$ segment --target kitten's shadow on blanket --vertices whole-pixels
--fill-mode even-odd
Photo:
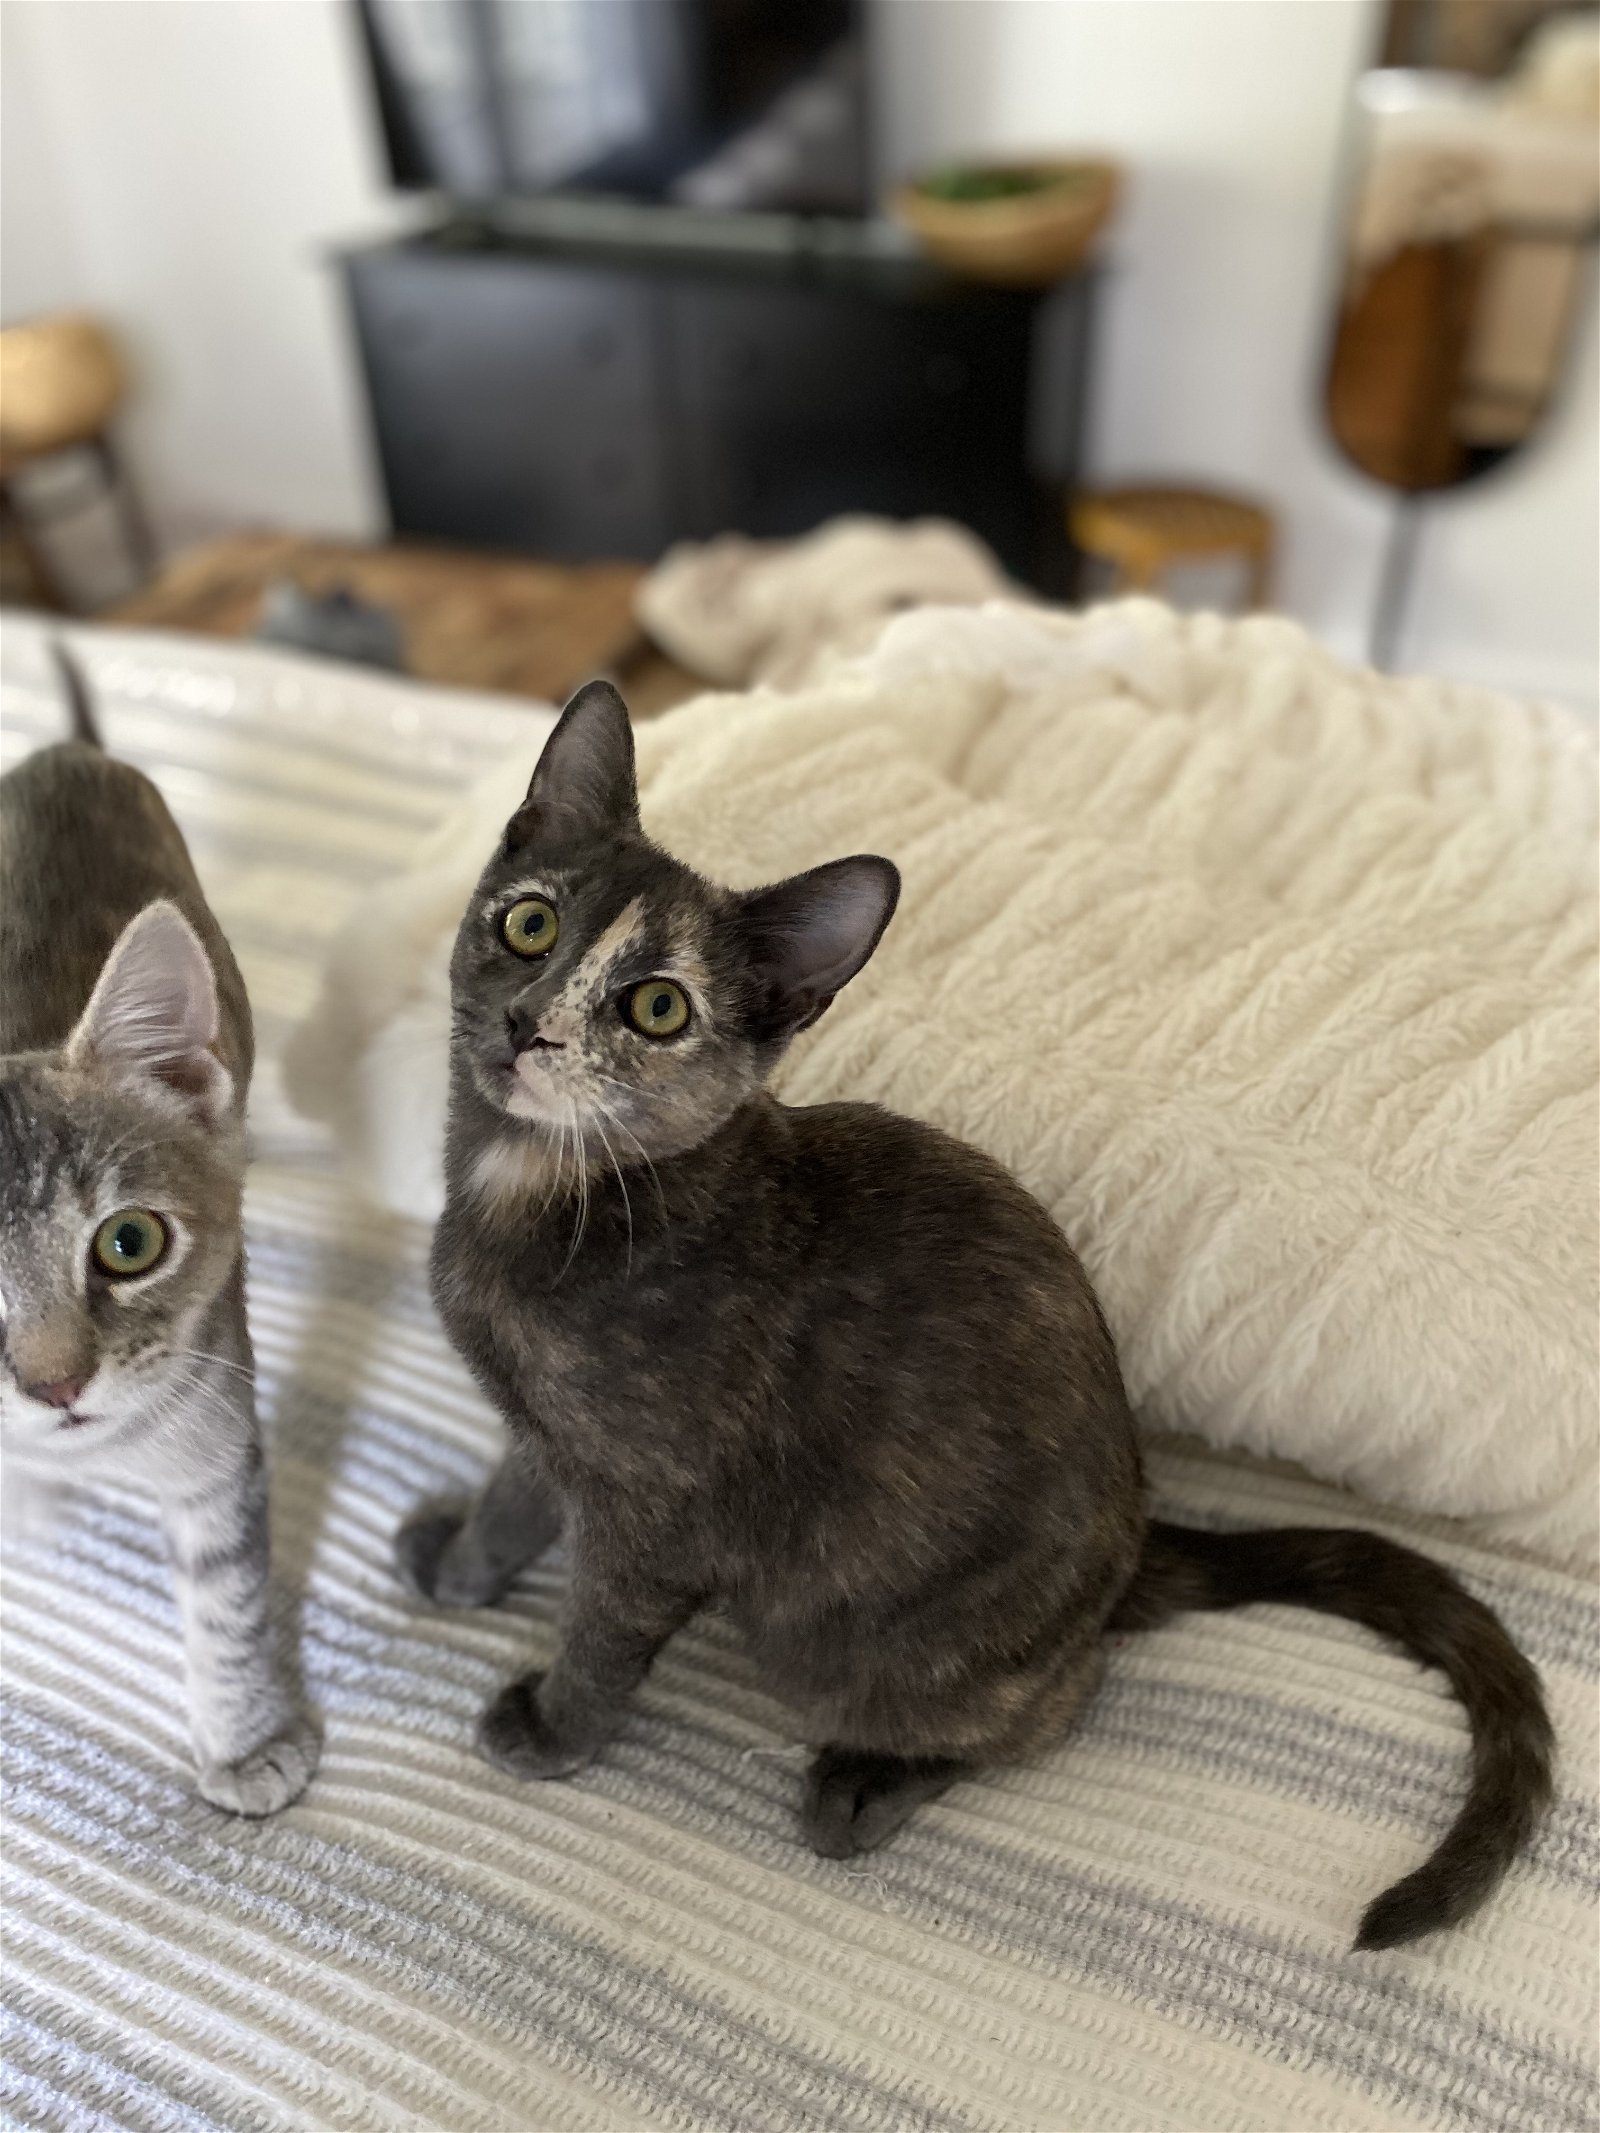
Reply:
[[[302,1170],[263,1165],[252,1174],[247,1213],[250,1284],[264,1422],[269,1427],[273,1473],[273,1564],[280,1602],[293,1616],[304,1661],[316,1697],[319,1605],[315,1573],[362,1410],[381,1376],[388,1329],[431,1310],[426,1279],[427,1229],[370,1208],[330,1169],[314,1181]]]

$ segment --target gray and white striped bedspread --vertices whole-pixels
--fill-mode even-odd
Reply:
[[[416,1496],[471,1483],[491,1455],[496,1429],[439,1335],[426,1296],[422,1229],[363,1212],[276,1092],[273,1053],[310,995],[321,941],[493,755],[539,731],[526,712],[223,647],[101,634],[83,640],[114,746],[152,771],[169,795],[251,985],[263,1046],[249,1215],[251,1304],[274,1454],[280,1570],[302,1600],[307,1669],[327,1725],[325,1763],[307,1798],[273,1823],[247,1826],[202,1807],[189,1789],[174,1612],[150,1517],[134,1502],[85,1504],[48,1550],[9,1563],[4,1582],[4,2111],[9,2124],[68,2128],[833,2129],[1459,2129],[1559,2133],[1596,2122],[1596,1603],[1592,1589],[1419,1521],[1372,1514],[1303,1479],[1165,1448],[1154,1471],[1168,1513],[1218,1523],[1366,1518],[1447,1558],[1498,1608],[1544,1670],[1562,1727],[1562,1797],[1531,1858],[1479,1921],[1408,1953],[1355,1956],[1348,1941],[1364,1900],[1420,1858],[1446,1822],[1464,1774],[1464,1725],[1442,1684],[1345,1627],[1287,1610],[1194,1620],[1125,1644],[1081,1734],[1041,1764],[959,1789],[865,1866],[815,1860],[790,1830],[799,1756],[725,1628],[706,1621],[668,1648],[617,1750],[577,1782],[521,1789],[471,1758],[472,1717],[498,1679],[550,1651],[561,1565],[550,1561],[490,1615],[434,1615],[406,1599],[388,1571],[389,1535]],[[59,730],[36,630],[13,622],[4,642],[3,760]]]

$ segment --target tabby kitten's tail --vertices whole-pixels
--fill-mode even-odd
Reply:
[[[50,649],[70,716],[73,738],[103,751],[104,742],[95,719],[87,680],[75,656],[60,639],[51,638]]]
[[[1530,1837],[1551,1794],[1552,1730],[1538,1676],[1493,1614],[1442,1565],[1377,1535],[1357,1530],[1304,1528],[1232,1532],[1198,1531],[1159,1522],[1151,1524],[1139,1568],[1111,1621],[1112,1629],[1149,1629],[1181,1611],[1226,1609],[1254,1602],[1298,1604],[1359,1622],[1445,1673],[1469,1716],[1472,1742],[1472,1777],[1466,1801],[1447,1834],[1424,1864],[1373,1900],[1363,1917],[1355,1944],[1360,1949],[1388,1948],[1463,1919],[1481,1907]]]

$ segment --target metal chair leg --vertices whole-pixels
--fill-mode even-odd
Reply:
[[[55,612],[70,613],[72,608],[41,544],[34,535],[9,480],[0,480],[0,522],[15,542],[39,604]]]
[[[127,550],[141,583],[155,576],[159,563],[156,547],[134,485],[120,454],[108,433],[100,432],[89,444],[97,459],[120,521]]]

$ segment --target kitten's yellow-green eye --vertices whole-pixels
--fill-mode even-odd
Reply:
[[[559,924],[556,912],[549,902],[539,896],[519,899],[506,913],[501,928],[506,945],[519,956],[530,959],[544,956],[552,950],[558,937]]]
[[[689,1003],[679,987],[665,979],[652,979],[634,988],[626,1001],[627,1020],[641,1033],[654,1038],[666,1038],[681,1033],[689,1019]]]
[[[151,1211],[127,1207],[110,1216],[97,1229],[93,1242],[93,1257],[101,1271],[112,1277],[128,1277],[149,1272],[165,1254],[169,1243],[169,1233],[165,1224]]]

